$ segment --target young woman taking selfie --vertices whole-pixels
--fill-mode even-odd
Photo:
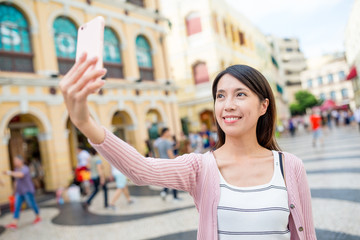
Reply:
[[[303,164],[301,160],[290,153],[280,152],[274,136],[276,116],[275,100],[271,88],[262,74],[249,66],[237,65],[231,66],[218,74],[213,83],[212,91],[214,102],[214,109],[219,140],[214,150],[203,154],[191,153],[172,159],[145,158],[132,147],[92,120],[89,114],[87,103],[87,97],[105,84],[100,77],[106,73],[106,69],[85,71],[96,64],[96,59],[86,60],[85,53],[59,83],[72,122],[89,140],[95,149],[107,160],[138,185],[155,185],[189,192],[193,198],[199,214],[199,225],[197,238],[206,240],[221,239],[295,239],[311,240],[316,238],[312,216],[311,197]]]

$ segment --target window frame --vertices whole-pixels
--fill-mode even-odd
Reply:
[[[34,64],[33,59],[34,57],[32,39],[30,28],[30,23],[25,13],[24,13],[18,8],[12,4],[4,3],[0,3],[0,6],[3,6],[11,8],[16,12],[21,15],[26,24],[26,27],[16,25],[16,28],[20,34],[25,31],[28,36],[29,52],[25,52],[24,49],[23,40],[20,41],[21,47],[22,47],[21,51],[15,51],[12,48],[10,52],[4,49],[0,49],[0,59],[4,59],[5,62],[10,60],[9,69],[2,64],[0,67],[0,71],[9,72],[15,72],[34,73]],[[21,61],[27,60],[29,63],[25,69],[23,64],[19,64],[19,66],[17,66],[16,60]],[[2,22],[0,22],[0,27],[5,24]],[[2,36],[0,30],[0,38]],[[22,39],[22,36],[19,37]]]
[[[104,33],[104,41],[103,60],[103,64],[107,71],[106,77],[109,78],[118,78],[123,79],[124,77],[124,68],[122,56],[121,46],[121,42],[115,31],[111,27],[105,26]],[[106,43],[105,36],[105,32],[107,28],[113,34],[116,39],[118,47],[119,53],[120,63],[116,62],[105,61],[105,41]]]
[[[194,81],[194,83],[196,86],[206,83],[210,82],[210,77],[206,62],[202,61],[199,61],[195,63],[192,67],[192,73]],[[204,81],[205,80],[197,81],[197,79],[195,75],[197,66],[198,68],[199,66],[200,65],[205,65],[207,75],[207,79]]]
[[[152,53],[152,47],[147,37],[141,34],[137,36],[135,41],[136,51],[136,56],[137,56],[138,50],[137,39],[140,37],[144,38],[148,45],[149,49],[149,56],[151,60],[151,67],[147,66],[141,66],[140,67],[139,62],[137,57],[137,62],[140,76],[141,79],[147,81],[155,81],[154,74],[154,65]]]
[[[54,19],[52,27],[53,27],[53,38],[55,46],[55,52],[57,60],[58,66],[58,71],[60,75],[64,75],[70,70],[72,66],[75,62],[76,58],[76,54],[77,36],[77,31],[78,27],[72,19],[66,16],[60,15]],[[74,36],[75,44],[75,55],[73,58],[71,57],[58,56],[58,54],[56,50],[57,49],[56,42],[56,38],[58,33],[56,33],[55,28],[55,22],[61,18],[65,19],[68,21],[72,24],[75,29],[75,31],[76,35]],[[65,31],[62,33],[66,33]]]

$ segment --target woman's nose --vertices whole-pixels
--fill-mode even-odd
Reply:
[[[235,105],[233,99],[229,98],[228,98],[225,103],[225,111],[230,111],[234,110],[236,106]]]

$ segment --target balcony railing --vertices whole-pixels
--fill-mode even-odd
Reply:
[[[123,66],[122,64],[108,63],[104,63],[104,68],[108,69],[107,70],[106,78],[119,78],[123,79],[124,78],[123,71]]]
[[[65,58],[58,58],[58,62],[59,74],[64,75],[69,71],[74,64],[75,63],[75,59]]]
[[[33,54],[9,52],[0,51],[0,71],[22,72],[34,72],[33,63]]]
[[[153,71],[154,72],[153,68],[149,68],[141,67],[139,68],[140,74],[140,76],[142,80],[149,80],[153,81],[154,79],[154,75]]]

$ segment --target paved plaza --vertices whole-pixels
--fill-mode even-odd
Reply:
[[[173,203],[171,195],[163,202],[159,195],[161,188],[144,186],[130,186],[130,191],[135,200],[134,204],[128,205],[123,197],[118,201],[116,210],[104,209],[103,204],[102,193],[98,194],[88,211],[83,210],[80,203],[69,203],[58,206],[54,199],[40,202],[42,222],[34,226],[31,223],[34,217],[32,210],[22,211],[18,230],[5,230],[3,226],[9,222],[12,216],[7,213],[0,217],[0,239],[13,240],[34,239],[39,240],[46,239],[99,239],[103,240],[110,239],[172,239],[181,240],[196,239],[196,231],[198,223],[198,215],[191,198],[187,193],[179,193],[183,201]],[[304,161],[312,194],[314,220],[318,239],[323,240],[360,240],[360,133],[356,127],[345,127],[324,132],[324,142],[322,146],[313,147],[310,134],[304,133],[294,137],[285,136],[278,140],[283,150],[294,153]],[[111,189],[109,193],[110,199],[114,193],[114,185],[110,184]]]

